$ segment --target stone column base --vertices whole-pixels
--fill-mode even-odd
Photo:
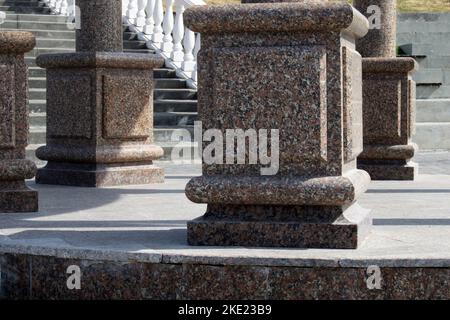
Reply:
[[[406,145],[395,145],[391,146],[379,145],[366,145],[362,154],[359,156],[357,165],[358,169],[368,172],[372,180],[415,180],[415,178],[418,174],[419,165],[411,160],[417,151],[417,145],[410,143]]]
[[[204,216],[195,220],[188,222],[188,244],[198,246],[235,246],[268,247],[322,248],[341,249],[355,249],[359,246],[369,233],[372,222],[370,211],[362,208],[355,203],[349,207],[311,206],[245,206],[223,205],[209,205],[207,212]]]
[[[133,185],[157,183],[164,183],[164,170],[150,163],[135,163],[107,164],[85,164],[53,162],[49,162],[44,168],[38,170],[35,183],[84,187],[103,187],[121,185]]]
[[[0,213],[14,213],[37,212],[38,210],[38,192],[30,189],[25,186],[16,189],[0,191]]]
[[[417,163],[411,161],[407,162],[400,160],[396,161],[396,160],[375,161],[365,160],[358,160],[358,168],[368,172],[372,180],[382,180],[386,181],[403,180],[414,180],[418,173],[418,169],[419,167]]]

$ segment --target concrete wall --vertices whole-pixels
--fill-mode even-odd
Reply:
[[[420,69],[414,76],[417,83],[417,132],[413,139],[419,146],[421,150],[450,150],[450,13],[410,13],[406,14],[400,14],[398,18],[397,43],[404,55],[413,56],[419,63]]]

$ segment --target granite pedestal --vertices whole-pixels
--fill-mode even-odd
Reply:
[[[25,180],[34,177],[37,168],[34,163],[25,159],[25,149],[28,143],[28,112],[27,108],[28,94],[27,76],[28,70],[24,60],[24,54],[35,47],[35,39],[32,33],[15,31],[0,31],[0,38],[0,212],[33,212],[38,210],[38,196],[37,192],[28,188],[25,184]]]
[[[410,141],[414,132],[415,122],[415,83],[412,79],[412,74],[417,68],[417,64],[413,58],[396,58],[396,0],[355,0],[354,6],[368,16],[374,23],[367,36],[357,41],[357,49],[363,57],[363,103],[364,125],[364,150],[358,159],[358,167],[368,172],[374,180],[413,180],[418,172],[418,165],[411,161],[418,147]],[[373,11],[374,5],[378,8]]]
[[[261,164],[203,163],[203,177],[193,178],[186,187],[186,195],[192,202],[209,204],[205,216],[188,223],[188,242],[193,245],[337,248],[356,248],[367,235],[371,221],[369,212],[359,207],[356,200],[366,189],[370,179],[367,173],[356,169],[356,158],[362,150],[362,122],[361,57],[355,50],[355,39],[364,35],[368,29],[368,21],[350,5],[313,1],[298,3],[248,4],[189,8],[185,13],[185,23],[191,30],[202,33],[202,49],[198,55],[199,77],[199,118],[202,122],[203,130],[215,129],[225,134],[227,129],[279,130],[279,159],[279,171],[273,175],[261,176]]]
[[[163,60],[153,55],[122,53],[122,40],[121,0],[77,0],[81,15],[81,29],[77,31],[77,53],[40,55],[37,59],[37,65],[47,69],[47,145],[36,150],[37,158],[48,161],[45,168],[38,170],[36,183],[94,187],[130,184],[144,184],[164,181],[164,171],[153,164],[153,160],[160,158],[163,154],[163,149],[153,144],[153,68],[163,66]]]

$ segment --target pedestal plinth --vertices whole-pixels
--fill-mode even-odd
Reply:
[[[358,168],[366,170],[374,180],[413,180],[418,173],[418,165],[411,161],[417,149],[416,145],[411,142],[411,137],[414,132],[415,120],[415,83],[410,76],[417,68],[417,63],[411,58],[396,58],[396,27],[397,21],[396,0],[355,0],[353,5],[371,20],[372,24],[367,36],[357,41],[357,49],[363,57],[363,103],[364,125],[364,150],[358,159]]]
[[[0,36],[0,212],[33,212],[38,210],[38,196],[37,192],[28,188],[25,184],[25,179],[33,178],[37,169],[34,163],[25,159],[25,149],[28,143],[28,117],[27,102],[28,98],[27,69],[24,59],[24,54],[35,47],[35,39],[32,33],[15,31],[1,31]]]
[[[153,69],[164,64],[164,60],[155,55],[122,53],[122,0],[77,0],[81,15],[81,29],[76,32],[76,53],[40,55],[37,59],[37,65],[47,69],[47,145],[37,150],[37,157],[48,162],[46,167],[38,171],[36,179],[37,183],[92,187],[163,182],[163,170],[153,165],[153,160],[160,158],[163,154],[163,149],[153,144]]]
[[[153,165],[152,161],[161,157],[164,151],[153,143],[153,112],[152,108],[153,94],[153,69],[163,64],[162,59],[149,55],[101,52],[79,52],[67,54],[51,54],[38,56],[37,65],[47,69],[47,145],[36,150],[38,158],[49,162],[45,168],[38,170],[36,179],[37,183],[93,187],[132,184],[144,184],[158,182],[163,182],[163,170]]]
[[[259,136],[258,155],[266,148],[273,155],[278,154],[279,166],[277,171],[263,176],[261,170],[267,166],[261,162],[251,163],[250,141],[245,149],[245,163],[229,162],[229,152],[214,152],[218,161],[203,160],[203,176],[192,179],[186,187],[186,195],[192,202],[209,204],[204,216],[188,223],[188,243],[193,245],[319,248],[356,248],[367,235],[371,221],[368,211],[358,207],[357,199],[366,189],[370,181],[369,174],[356,168],[356,159],[362,150],[362,118],[361,57],[355,50],[355,39],[364,35],[368,29],[368,21],[348,4],[332,4],[322,1],[310,2],[195,7],[185,10],[185,23],[191,30],[202,33],[202,49],[198,55],[199,77],[199,119],[202,123],[203,133],[226,137],[228,130],[254,130],[259,133],[267,129],[271,137],[265,140]],[[203,150],[210,149],[210,142],[203,142]],[[277,131],[279,140],[273,139]],[[235,151],[240,148],[234,142]]]
[[[413,58],[363,58],[364,141],[364,150],[358,159],[358,167],[366,171],[376,180],[413,180],[418,172],[418,165],[411,161],[417,150],[417,146],[410,141],[415,129],[415,84],[410,75],[418,66]]]

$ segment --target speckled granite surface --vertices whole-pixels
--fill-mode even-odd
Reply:
[[[450,175],[437,174],[442,171],[448,173],[450,168],[449,153],[435,154],[419,154],[417,158],[421,166],[429,174],[422,174],[414,181],[376,181],[371,183],[367,192],[358,199],[363,207],[372,208],[373,226],[367,240],[356,250],[233,247],[197,247],[188,245],[186,239],[186,222],[204,214],[205,205],[192,203],[184,196],[184,188],[190,177],[202,174],[200,166],[170,166],[165,162],[161,163],[167,174],[166,183],[161,184],[93,189],[30,184],[39,190],[41,201],[40,213],[0,214],[0,265],[1,273],[0,296],[5,298],[64,299],[261,299],[449,299],[450,237],[450,205],[448,198],[450,187]],[[67,268],[72,265],[80,266],[81,275],[81,290],[69,290]],[[381,289],[368,289],[369,266],[380,267]],[[273,220],[280,220],[288,215],[295,216],[296,210],[282,212],[273,210]],[[247,211],[249,219],[259,219],[259,212],[256,207],[253,216]],[[313,211],[309,216],[312,221],[317,217]]]
[[[374,180],[413,180],[418,172],[417,164],[411,161],[417,149],[411,140],[415,125],[415,83],[412,79],[412,74],[419,67],[413,58],[396,58],[396,0],[381,0],[375,1],[355,0],[355,7],[368,16],[374,15],[380,22],[380,28],[372,28],[365,37],[357,41],[357,50],[363,55],[363,103],[364,125],[364,150],[358,159],[358,167],[368,172]],[[376,4],[381,12],[379,17],[370,8]]]
[[[122,0],[76,0],[76,4],[80,10],[81,28],[76,30],[77,35],[76,50],[80,52],[121,52],[123,49],[122,37],[123,39],[122,28]]]
[[[37,58],[37,65],[47,69],[47,140],[46,145],[38,149],[36,154],[40,159],[48,161],[46,167],[39,169],[36,177],[37,183],[97,187],[127,184],[142,184],[164,181],[164,171],[153,164],[153,160],[160,158],[163,154],[163,149],[153,144],[153,69],[163,65],[163,59],[152,55],[122,53],[121,1],[91,0],[80,0],[82,29],[76,33],[77,52],[66,54],[50,54],[42,55]]]
[[[188,223],[188,242],[194,245],[232,245],[300,247],[330,247],[353,248],[363,239],[370,221],[366,211],[349,208],[365,190],[370,181],[368,174],[356,169],[356,158],[362,150],[361,69],[361,57],[354,49],[354,39],[365,34],[369,22],[348,4],[331,4],[324,2],[255,4],[195,7],[185,10],[185,23],[192,30],[202,32],[202,49],[199,54],[199,117],[205,129],[218,129],[224,133],[226,129],[279,129],[280,168],[275,176],[261,176],[262,165],[203,164],[203,176],[190,181],[186,188],[186,196],[195,203],[209,203],[208,211],[203,218]],[[289,221],[278,221],[272,218],[274,210],[284,214],[293,210],[299,213]],[[312,224],[307,220],[308,206],[317,206],[317,217],[325,218]],[[261,220],[249,220],[248,213],[257,210]],[[336,215],[324,217],[329,209]],[[344,95],[344,104],[339,103]]]
[[[363,57],[379,57],[396,58],[396,39],[397,17],[397,0],[354,0],[353,3],[354,7],[367,17],[373,24],[368,34],[363,38],[357,40],[357,49]]]
[[[28,112],[27,108],[28,92],[27,76],[28,70],[24,60],[24,54],[35,47],[35,39],[32,33],[24,32],[0,31],[0,38],[0,212],[32,212],[38,210],[38,197],[37,192],[30,189],[25,185],[25,179],[33,178],[36,171],[36,165],[25,158],[25,149],[28,143]]]

